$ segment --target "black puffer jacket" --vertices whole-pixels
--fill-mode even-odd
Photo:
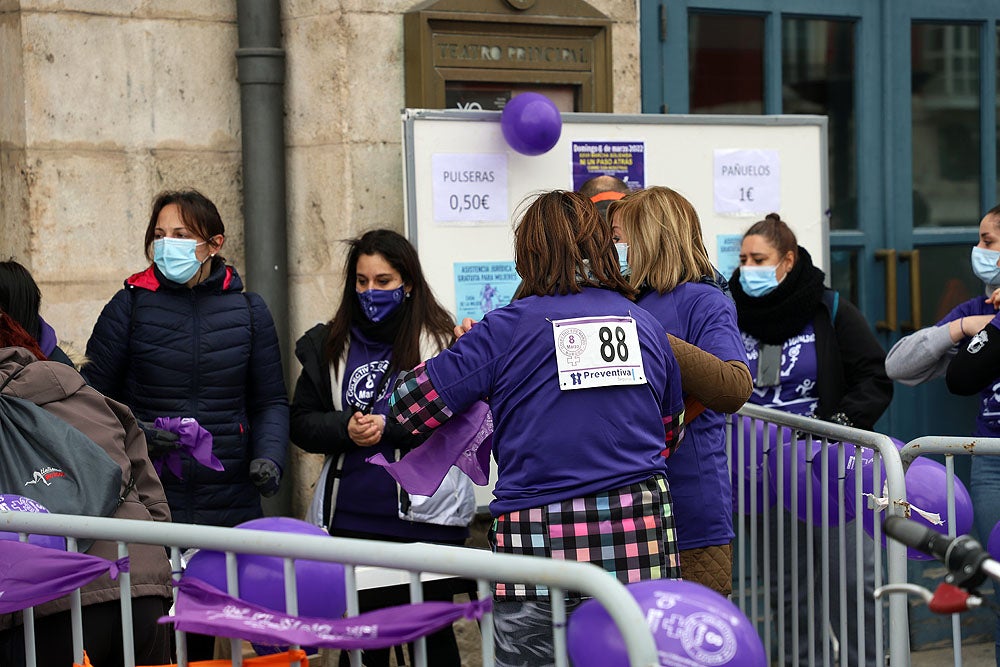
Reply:
[[[181,480],[164,468],[162,480],[174,521],[229,527],[261,516],[260,495],[249,479],[249,462],[255,458],[270,458],[283,468],[288,448],[288,403],[274,322],[262,298],[254,293],[242,294],[243,283],[235,270],[216,257],[210,277],[192,288],[169,281],[153,266],[129,278],[103,310],[86,347],[89,362],[81,372],[95,389],[128,405],[139,420],[152,421],[157,417],[193,417],[214,436],[213,451],[226,470],[215,472],[184,455]]]

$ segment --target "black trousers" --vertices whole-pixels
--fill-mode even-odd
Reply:
[[[462,663],[453,629],[449,626],[426,637],[427,663],[435,667],[461,667]],[[398,585],[389,587],[359,591],[359,612],[365,612],[386,607],[406,604],[410,602],[408,585]],[[475,582],[464,582],[460,580],[442,580],[424,583],[422,588],[425,601],[441,601],[452,602],[455,594],[462,592],[475,591]],[[364,650],[362,661],[365,667],[390,667],[390,649]],[[389,537],[349,531],[334,531],[335,536],[396,542],[409,542],[409,540],[397,539]],[[346,667],[350,664],[348,651],[341,651],[339,667]],[[407,646],[410,653],[410,660],[408,664],[413,664],[413,644]]]
[[[82,607],[83,644],[90,660],[96,667],[124,667],[120,602],[116,600]],[[157,620],[169,611],[170,599],[148,596],[132,599],[133,632],[136,665],[157,665],[171,663],[171,626],[158,624]],[[68,667],[73,664],[71,614],[67,611],[35,620],[35,642],[38,667]],[[24,667],[26,663],[23,625],[0,632],[0,664],[4,667]]]

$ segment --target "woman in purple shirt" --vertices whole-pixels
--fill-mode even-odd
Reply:
[[[577,193],[557,191],[538,196],[515,229],[515,266],[523,282],[513,303],[490,312],[452,347],[402,376],[393,396],[391,414],[415,433],[427,432],[479,400],[489,399],[494,424],[493,453],[498,465],[490,540],[494,551],[593,562],[627,583],[645,579],[676,578],[680,575],[665,458],[681,438],[683,407],[678,369],[661,324],[634,303],[636,291],[621,277],[610,231],[591,202]],[[553,641],[548,588],[498,582],[495,589],[494,611],[497,665],[551,665]],[[567,600],[568,612],[580,603],[577,596]]]
[[[724,413],[740,409],[752,390],[752,382],[737,324],[735,304],[716,286],[702,282],[704,277],[715,273],[704,247],[697,211],[685,197],[667,187],[653,186],[612,203],[608,211],[616,244],[626,244],[629,281],[640,290],[638,303],[656,317],[666,332],[697,347],[701,357],[692,369],[682,363],[682,380],[687,390],[691,374],[704,374],[715,388],[715,397],[698,416],[689,413],[684,445],[669,459],[668,478],[674,503],[681,560],[684,578],[707,586],[726,596],[732,591],[732,548],[733,532],[731,478],[726,450]]]

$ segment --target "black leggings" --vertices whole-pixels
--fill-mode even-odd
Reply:
[[[436,667],[460,667],[462,663],[452,625],[426,636],[427,663]],[[359,591],[359,612],[365,612],[390,606],[403,605],[410,603],[409,589],[407,585],[400,585],[383,588]],[[459,581],[443,581],[423,583],[423,593],[425,601],[443,601],[452,602],[456,593],[470,590]],[[364,667],[388,667],[390,663],[390,650],[386,649],[364,650],[363,661]],[[337,530],[333,532],[335,536],[396,542],[409,542],[410,540],[350,531]],[[349,663],[349,655],[347,651],[342,651],[340,657],[340,667],[347,667]],[[408,645],[411,658],[409,664],[413,664],[413,644]],[[453,543],[459,547],[465,542]],[[475,590],[473,582],[471,590]]]
[[[83,644],[89,658],[96,667],[123,667],[124,663],[120,601],[114,600],[82,607]],[[148,596],[132,599],[133,632],[136,665],[158,665],[171,663],[171,626],[158,624],[157,620],[169,611],[170,599]],[[71,614],[65,611],[35,620],[35,642],[38,667],[68,667],[73,664]],[[26,663],[23,625],[0,632],[0,665],[7,667],[24,667]]]

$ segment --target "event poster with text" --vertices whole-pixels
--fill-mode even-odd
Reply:
[[[572,146],[572,167],[573,189],[578,191],[584,182],[597,176],[608,175],[616,177],[627,183],[632,190],[642,189],[644,185],[645,144],[641,141],[624,142],[612,141],[573,141]]]

